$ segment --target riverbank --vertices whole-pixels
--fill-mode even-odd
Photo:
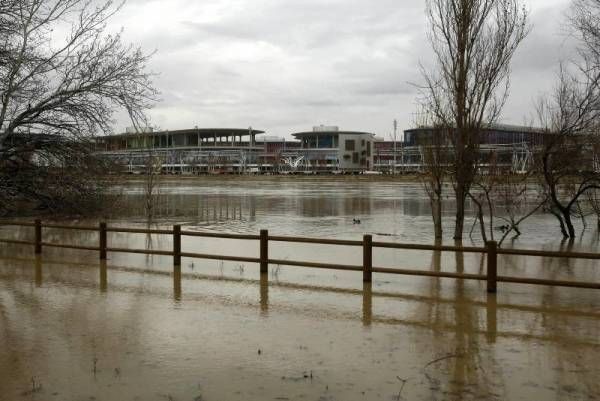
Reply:
[[[399,174],[395,175],[385,174],[204,174],[200,175],[182,174],[160,174],[153,176],[160,181],[185,180],[183,181],[196,180],[236,180],[240,179],[245,180],[249,179],[282,180],[325,180],[356,181],[377,181],[416,182],[420,182],[420,176],[416,174]],[[121,174],[116,177],[122,180],[145,180],[146,176],[139,174]]]

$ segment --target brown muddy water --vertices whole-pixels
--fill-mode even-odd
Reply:
[[[261,277],[255,264],[183,259],[181,280],[174,276],[170,257],[110,253],[107,263],[100,263],[96,252],[45,248],[42,257],[34,258],[31,247],[0,244],[0,400],[451,400],[474,399],[517,400],[600,400],[600,299],[598,291],[500,283],[497,295],[486,295],[484,282],[374,274],[372,284],[363,285],[360,273],[270,265],[268,277]],[[166,227],[178,223],[190,230],[255,233],[263,227],[274,234],[356,239],[369,232],[379,241],[432,243],[427,202],[418,184],[356,179],[261,178],[172,180],[163,182],[152,227]],[[598,262],[501,256],[498,274],[599,282]],[[376,249],[374,266],[472,272],[486,271],[480,255]],[[361,264],[360,248],[272,243],[270,251],[273,258]],[[521,238],[504,246],[539,249],[563,249],[553,219],[541,214],[532,219]],[[110,225],[147,227],[141,207],[141,183],[134,180],[114,190],[125,193],[125,201],[109,220]],[[183,251],[258,256],[258,242],[184,238]],[[110,234],[108,243],[117,247],[168,249],[173,245],[168,235]],[[96,245],[96,233],[45,229],[44,241]],[[598,234],[588,229],[571,247],[576,250],[598,251]],[[0,237],[31,238],[30,228],[1,227]],[[450,232],[452,217],[449,212],[446,226]]]

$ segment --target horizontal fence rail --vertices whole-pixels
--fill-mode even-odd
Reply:
[[[600,253],[528,250],[524,249],[501,249],[494,240],[487,242],[485,247],[471,247],[380,242],[372,242],[372,235],[364,235],[362,240],[325,239],[302,237],[270,235],[267,230],[260,230],[259,235],[244,234],[213,233],[182,230],[180,225],[176,225],[171,229],[153,229],[108,227],[104,221],[97,226],[87,226],[48,224],[42,224],[41,219],[33,222],[0,221],[0,225],[30,227],[34,228],[34,240],[0,239],[0,243],[23,245],[33,245],[35,254],[41,254],[43,247],[49,247],[93,251],[98,251],[101,260],[106,260],[108,252],[172,256],[176,272],[180,273],[181,257],[252,263],[259,264],[261,274],[267,274],[269,264],[314,268],[363,272],[363,282],[371,282],[373,273],[391,274],[486,281],[488,293],[497,292],[497,282],[553,286],[600,289],[600,283],[505,276],[497,274],[497,265],[498,255],[514,255],[536,257],[551,257],[596,260],[600,259]],[[460,273],[400,268],[378,267],[372,265],[374,248],[452,252],[480,253],[487,255],[487,268],[485,274]],[[301,243],[323,245],[362,247],[363,260],[361,265],[352,265],[269,258],[269,242]],[[249,257],[186,252],[181,250],[181,239],[186,236],[225,239],[250,240],[259,241],[259,257]],[[112,247],[108,245],[108,233],[118,233],[172,235],[173,250],[140,249]],[[69,230],[82,230],[98,232],[98,246],[89,246],[43,242],[42,237],[42,228]]]

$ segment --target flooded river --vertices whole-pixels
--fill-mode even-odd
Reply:
[[[363,284],[361,273],[270,265],[268,277],[260,275],[256,264],[183,259],[180,277],[174,275],[171,257],[110,253],[108,262],[99,262],[97,252],[47,248],[36,259],[30,246],[0,244],[0,400],[461,400],[465,399],[520,400],[600,400],[600,302],[599,291],[499,283],[497,295],[487,295],[484,282],[374,274],[372,284]],[[165,179],[150,227],[167,227],[181,223],[186,230],[256,234],[262,228],[275,235],[294,235],[327,238],[359,239],[368,232],[378,241],[433,243],[428,203],[418,183],[399,183],[384,179],[280,177]],[[600,281],[597,261],[500,256],[498,274],[583,281]],[[472,273],[486,272],[481,255],[375,249],[374,266]],[[362,263],[361,248],[300,244],[272,243],[269,250],[271,258],[353,264]],[[123,193],[123,202],[107,218],[110,226],[145,227],[142,182],[133,180],[114,190]],[[538,249],[563,249],[554,220],[540,213],[527,222],[522,237],[503,246]],[[230,240],[184,237],[183,251],[258,257],[258,241]],[[170,236],[112,233],[108,243],[114,247],[172,249]],[[44,228],[44,241],[97,246],[97,233]],[[598,252],[598,233],[588,229],[570,249]],[[32,228],[1,227],[1,238],[32,238]],[[445,228],[451,234],[453,213],[447,213]]]

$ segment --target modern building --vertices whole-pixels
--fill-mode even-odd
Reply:
[[[319,125],[310,130],[292,133],[293,141],[283,137],[262,135],[265,131],[236,128],[197,128],[169,131],[159,131],[145,130],[139,133],[131,130],[121,134],[96,138],[98,153],[122,165],[125,172],[138,173],[148,167],[148,160],[152,160],[165,173],[201,174],[234,173],[297,173],[301,174],[334,173],[354,174],[375,171],[392,174],[412,173],[422,171],[424,162],[424,150],[433,143],[434,136],[443,134],[433,127],[418,127],[404,131],[404,141],[383,140],[368,132],[341,130],[336,126]],[[492,152],[499,164],[514,171],[524,171],[527,165],[532,162],[533,149],[543,143],[545,132],[541,129],[503,125],[492,125],[483,130],[480,139],[481,160],[487,160]],[[452,147],[450,141],[446,141],[444,146]]]
[[[131,173],[140,173],[148,167],[148,161],[152,160],[153,165],[157,164],[162,172],[195,174],[212,173],[323,173],[327,172],[348,173],[358,173],[373,169],[373,134],[359,131],[340,131],[338,127],[317,126],[311,131],[294,133],[295,140],[263,135],[264,131],[250,129],[220,128],[198,128],[170,131],[160,131],[144,130],[140,132],[129,130],[122,134],[100,137],[96,139],[98,153],[122,166],[125,171]]]
[[[201,128],[197,128],[169,131],[153,131],[149,129],[138,132],[130,130],[122,134],[98,137],[96,141],[99,154],[123,166],[127,172],[134,173],[143,171],[146,167],[150,158],[160,165],[161,171],[167,173],[237,173],[248,172],[250,168],[257,169],[258,155],[263,152],[264,144],[257,143],[256,135],[265,133],[261,130],[232,128]]]
[[[483,128],[480,134],[480,145],[484,146],[489,145],[524,144],[531,146],[541,145],[543,142],[544,130],[540,128],[501,124],[493,124]],[[409,129],[404,131],[404,146],[418,146],[433,143],[432,139],[434,135],[441,135],[440,129],[425,126]],[[442,142],[450,142],[448,137]]]
[[[325,126],[321,125],[313,127],[312,131],[298,132],[291,135],[300,141],[299,155],[304,157],[305,165],[313,171],[333,172],[334,171],[354,173],[367,171],[373,169],[373,147],[374,137],[372,133],[356,131],[342,131],[336,126]]]
[[[546,131],[540,128],[510,125],[493,124],[484,128],[480,134],[479,139],[480,166],[485,169],[493,153],[496,166],[518,172],[524,171],[529,164],[533,162],[533,151],[544,142],[544,135],[549,135]],[[450,150],[453,142],[449,136],[453,132],[445,133],[437,128],[424,126],[410,129],[404,131],[404,140],[396,149],[396,171],[403,172],[414,172],[422,170],[424,161],[424,150],[430,146],[445,146]],[[389,152],[380,152],[376,155],[383,154],[382,158],[376,159],[376,166],[380,169],[384,169],[390,161]],[[380,144],[381,148],[385,147],[389,149],[389,145]]]

